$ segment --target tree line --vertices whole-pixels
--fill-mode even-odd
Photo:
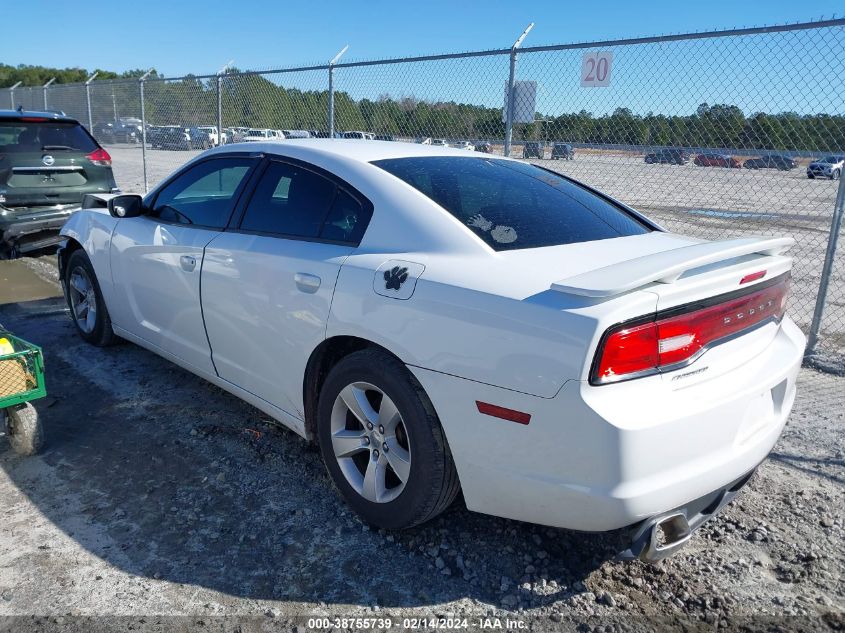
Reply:
[[[750,112],[746,114],[736,105],[703,103],[692,114],[670,115],[655,113],[638,114],[623,106],[609,114],[597,115],[587,111],[557,114],[538,113],[535,123],[514,125],[514,139],[640,146],[670,146],[742,149],[797,150],[815,152],[842,152],[845,148],[845,115]],[[486,140],[502,140],[505,130],[501,108],[447,101],[435,101],[406,97],[397,98],[384,94],[375,99],[355,98],[345,91],[335,91],[335,126],[337,130],[360,130],[399,137]],[[233,72],[220,78],[223,123],[225,127],[327,130],[328,91],[323,88],[311,90],[284,86],[286,75],[237,74]],[[217,115],[217,78],[205,79],[189,76],[180,80],[148,81],[145,85],[145,110],[147,121],[155,125],[182,124],[186,126],[216,123]],[[119,116],[140,116],[140,102],[136,83],[92,83],[93,123]],[[85,121],[84,89],[58,86],[51,93],[50,103]],[[33,66],[0,66],[0,84],[10,85],[16,77],[27,76],[38,86],[61,71]],[[87,70],[66,68],[64,78],[78,80],[87,78]],[[139,77],[144,71],[137,70],[124,72],[121,78]],[[118,78],[115,73],[104,72],[103,78]],[[322,85],[325,78],[321,73],[316,82]]]

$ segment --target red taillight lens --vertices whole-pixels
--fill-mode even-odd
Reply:
[[[85,156],[94,164],[100,166],[111,166],[111,158],[107,151],[101,148],[99,148]]]
[[[653,321],[645,324],[615,330],[605,337],[600,359],[595,374],[599,378],[599,382],[610,382],[614,377],[624,375],[629,376],[652,370],[659,364],[657,327]]]
[[[789,287],[789,276],[777,280],[763,288],[737,296],[733,293],[714,298],[705,305],[695,304],[673,309],[646,323],[616,326],[605,333],[591,376],[591,384],[603,384],[673,369],[692,360],[706,348],[765,321],[782,319]]]

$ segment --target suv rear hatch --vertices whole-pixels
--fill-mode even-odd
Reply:
[[[56,120],[44,117],[0,117],[0,205],[10,208],[52,207],[56,205],[79,204],[84,193],[109,192],[115,187],[111,166],[111,158],[78,122],[67,120]]]

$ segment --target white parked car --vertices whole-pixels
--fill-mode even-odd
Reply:
[[[216,126],[200,126],[196,129],[208,135],[209,142],[211,143],[211,146],[216,146],[220,144],[220,135]],[[228,142],[227,134],[226,134],[225,129],[222,134],[222,143],[225,144]]]
[[[283,133],[281,131],[270,129],[249,129],[243,137],[242,142],[265,142],[269,140],[281,140],[285,138]]]
[[[463,141],[454,145],[455,148],[464,150],[475,151],[475,145],[474,145],[468,141]]]
[[[106,208],[91,208],[90,200],[65,223],[59,259],[61,277],[77,331],[88,342],[103,346],[121,337],[141,345],[237,396],[319,445],[331,477],[349,504],[369,523],[386,528],[412,527],[444,511],[461,490],[469,510],[586,532],[627,528],[631,544],[625,555],[656,561],[678,548],[694,529],[734,497],[778,440],[794,400],[805,337],[784,312],[790,276],[789,238],[744,238],[711,243],[667,232],[642,215],[564,176],[520,161],[416,144],[303,138],[295,143],[257,145],[248,152],[231,145],[209,150],[185,165],[143,198],[133,195],[102,196]]]
[[[433,139],[431,143],[432,146],[441,147],[449,147],[449,145],[445,139]]]
[[[312,136],[311,132],[307,130],[282,130],[285,139],[295,139],[311,138]]]

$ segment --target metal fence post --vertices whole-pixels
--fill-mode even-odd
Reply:
[[[48,104],[47,93],[49,87],[56,81],[56,77],[52,77],[43,87],[43,105],[45,112],[48,108]]]
[[[216,109],[217,119],[217,145],[223,145],[222,109],[222,74],[218,74],[216,78],[217,105]]]
[[[516,72],[517,50],[521,45],[524,39],[533,27],[535,23],[531,22],[528,26],[515,42],[511,48],[508,86],[507,91],[506,110],[505,114],[506,122],[506,126],[504,144],[504,155],[509,157],[511,150],[513,126],[514,104],[514,92]]]
[[[91,104],[90,87],[90,83],[95,79],[98,74],[96,71],[85,81],[86,101],[87,106],[88,128],[89,132],[93,134],[92,109]]]
[[[23,81],[19,81],[10,87],[10,105],[12,110],[16,109],[15,108],[14,95],[15,89],[19,87]]]
[[[146,133],[147,129],[145,113],[145,107],[144,86],[146,78],[152,73],[153,69],[149,69],[139,80],[139,88],[141,112],[142,130],[142,160],[143,174],[144,192],[148,192],[148,179],[146,153],[146,148],[147,140]]]
[[[217,145],[219,146],[223,144],[222,109],[222,76],[227,74],[229,67],[234,63],[234,59],[232,59],[219,70],[216,76],[216,93],[217,103],[216,107],[217,119]]]
[[[333,76],[334,66],[340,58],[348,49],[350,45],[346,45],[329,63],[328,70],[328,124],[329,138],[334,138],[335,130],[334,91]]]
[[[841,230],[845,211],[845,178],[840,177],[831,223],[830,232],[812,320],[808,336],[808,340],[804,359],[809,359],[815,354],[824,311],[837,248],[839,235]]]

